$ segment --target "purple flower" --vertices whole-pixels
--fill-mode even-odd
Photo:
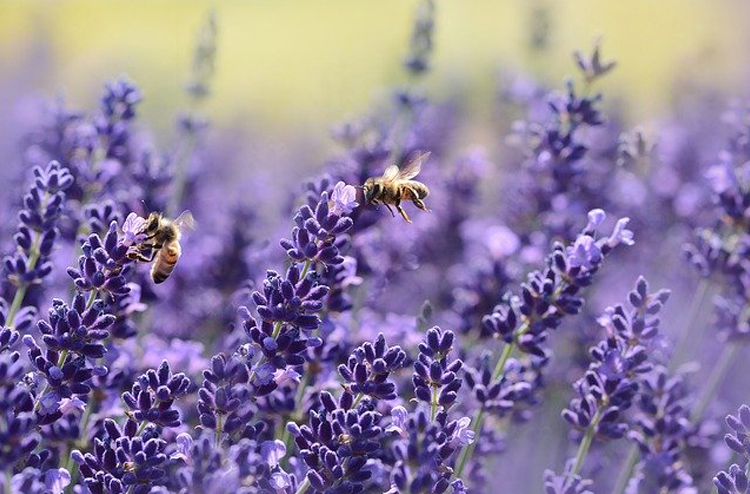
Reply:
[[[470,429],[471,421],[470,417],[463,417],[457,420],[457,425],[451,440],[452,445],[455,447],[464,447],[474,442],[475,436],[474,431]]]
[[[285,456],[287,452],[285,444],[279,440],[272,441],[264,441],[261,445],[261,455],[263,459],[272,469],[276,467],[281,459]]]
[[[122,226],[122,230],[123,238],[119,241],[125,246],[130,247],[134,245],[142,243],[147,237],[143,231],[148,221],[135,213],[131,212],[126,218]]]
[[[258,384],[262,385],[266,385],[270,383],[274,380],[275,370],[276,372],[274,365],[270,363],[263,363],[255,369],[255,380]]]
[[[601,250],[594,238],[588,235],[581,235],[576,239],[575,243],[567,248],[568,257],[571,267],[579,267],[585,270],[590,270],[595,266],[599,264],[602,258]]]
[[[350,185],[345,184],[343,181],[339,181],[334,187],[330,197],[330,210],[333,215],[344,216],[352,212],[358,205],[356,200],[357,192],[356,188]]]
[[[176,452],[169,457],[174,460],[180,460],[186,462],[190,459],[192,451],[193,443],[193,439],[191,435],[187,433],[182,433],[177,436],[175,440],[177,447]]]
[[[71,476],[67,470],[63,468],[51,469],[46,472],[44,478],[45,487],[50,490],[52,494],[62,494],[65,488],[70,484]]]
[[[283,472],[277,472],[272,474],[269,481],[270,484],[277,494],[285,494],[292,485],[289,474]]]
[[[588,212],[588,222],[585,231],[595,231],[603,222],[606,218],[606,214],[604,210],[600,209],[594,209]]]
[[[625,229],[630,219],[628,218],[622,218],[618,220],[612,233],[607,241],[607,244],[611,249],[620,244],[629,245],[634,245],[634,235],[631,230]]]
[[[63,414],[67,414],[76,412],[83,412],[87,404],[77,397],[73,397],[71,398],[63,398],[60,402],[59,409]]]
[[[402,406],[399,405],[393,408],[391,412],[392,423],[386,428],[386,432],[393,432],[405,438],[408,437],[408,432],[406,428],[409,417],[407,410]]]
[[[294,383],[299,383],[301,375],[292,368],[287,368],[285,369],[277,369],[274,374],[273,380],[275,381],[278,386],[290,385]]]

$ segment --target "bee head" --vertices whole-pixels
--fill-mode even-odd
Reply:
[[[371,178],[368,178],[365,182],[362,188],[363,190],[365,202],[368,203],[372,202],[372,200],[376,198],[381,194],[383,189],[382,185]]]
[[[144,229],[144,233],[149,234],[153,234],[158,230],[161,223],[162,216],[161,213],[153,212],[148,217],[146,225]]]

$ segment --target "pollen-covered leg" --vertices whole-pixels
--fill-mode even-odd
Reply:
[[[136,247],[131,247],[131,248],[126,255],[129,259],[136,261],[148,262],[152,262],[161,247],[155,244],[147,243],[143,243]],[[142,253],[146,250],[150,250],[149,255],[151,256],[147,256]]]

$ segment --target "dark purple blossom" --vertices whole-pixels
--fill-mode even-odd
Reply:
[[[166,427],[178,427],[181,423],[179,410],[174,407],[176,399],[186,394],[190,385],[190,379],[182,373],[173,374],[168,362],[164,360],[158,369],[150,369],[138,378],[129,391],[123,392],[122,399],[129,409],[127,413],[128,417],[140,424],[150,423]]]
[[[339,366],[338,371],[345,383],[344,388],[346,393],[360,397],[369,396],[376,399],[393,400],[397,396],[395,383],[389,379],[390,375],[405,364],[406,355],[400,346],[389,346],[384,336],[381,332],[373,342],[366,342],[352,352],[346,363]]]

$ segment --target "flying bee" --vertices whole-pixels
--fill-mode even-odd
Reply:
[[[423,164],[430,156],[430,152],[423,152],[418,154],[413,158],[401,169],[396,165],[388,166],[381,177],[372,177],[367,179],[363,186],[363,190],[365,203],[377,205],[383,203],[395,218],[395,214],[390,206],[394,206],[408,223],[412,222],[401,205],[401,201],[411,201],[419,210],[429,211],[422,200],[430,194],[427,185],[412,179],[420,173]]]
[[[146,235],[146,240],[127,254],[132,259],[145,262],[153,262],[151,270],[151,276],[154,283],[159,284],[164,282],[172,272],[181,255],[180,239],[182,231],[195,228],[195,221],[190,211],[185,211],[173,220],[167,219],[159,212],[151,212],[145,224],[140,233]],[[148,255],[143,253],[148,251]]]

